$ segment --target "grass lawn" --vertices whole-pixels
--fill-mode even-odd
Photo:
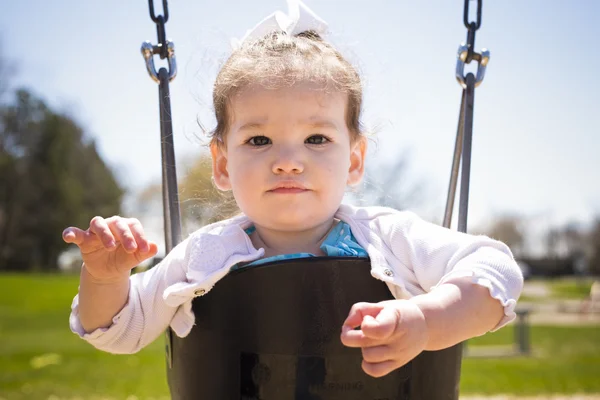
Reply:
[[[461,380],[461,393],[470,394],[489,394],[506,393],[530,395],[553,393],[600,393],[600,326],[531,326],[531,340],[532,354],[528,356],[497,358],[463,358]],[[492,345],[513,344],[513,327],[507,327],[497,332],[469,340],[468,346]]]
[[[97,351],[70,332],[68,322],[71,301],[77,290],[78,277],[57,275],[14,275],[0,274],[0,369],[0,400],[74,399],[87,400],[127,399],[134,400],[168,398],[162,337],[136,355],[112,355]],[[568,393],[600,393],[600,327],[556,327],[534,326],[531,331],[533,355],[529,357],[499,358],[467,358],[463,360],[461,387],[461,393],[468,394],[514,393],[519,394]],[[512,340],[512,328],[508,327],[498,332],[471,340],[468,346],[511,344]]]
[[[533,295],[529,295],[525,293],[520,297],[520,301],[536,303],[545,302],[549,300],[549,299],[557,301],[568,300],[578,300],[580,301],[589,298],[591,287],[595,279],[591,277],[565,277],[567,278],[547,279],[538,278],[527,281],[525,285],[543,285],[547,290],[547,296]]]
[[[587,298],[590,294],[591,287],[594,281],[594,278],[565,278],[563,279],[548,280],[546,283],[550,289],[553,297],[563,299],[577,299],[581,300]]]
[[[0,275],[0,373],[0,398],[8,400],[17,399],[29,400],[48,399],[52,395],[62,398],[74,399],[77,395],[80,400],[104,397],[119,399],[125,399],[130,395],[136,395],[138,399],[168,398],[163,347],[163,340],[159,339],[142,351],[134,355],[113,355],[96,350],[68,330],[68,319],[72,299],[78,289],[78,276],[44,275]]]

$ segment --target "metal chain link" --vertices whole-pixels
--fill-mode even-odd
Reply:
[[[456,71],[456,78],[463,88],[466,88],[466,80],[464,74],[464,66],[474,60],[478,63],[475,86],[479,86],[484,78],[486,68],[490,57],[490,53],[487,49],[482,49],[481,53],[475,52],[475,36],[476,32],[481,26],[482,0],[477,0],[477,17],[476,21],[469,21],[469,15],[470,1],[476,0],[465,0],[464,7],[463,23],[468,30],[466,43],[462,43],[459,47],[458,52],[458,57]]]
[[[156,23],[158,23],[158,18],[155,14],[153,0],[149,0],[149,6],[150,16],[152,20]],[[162,1],[164,20],[163,22],[167,22],[169,17],[168,7],[167,2],[167,0],[162,0]]]
[[[173,135],[169,82],[175,78],[177,71],[175,56],[174,44],[166,39],[165,24],[168,20],[169,16],[167,0],[162,0],[163,15],[155,15],[153,0],[149,0],[149,6],[150,16],[157,28],[158,44],[154,47],[151,42],[147,41],[142,44],[141,51],[145,61],[147,70],[151,78],[159,84],[160,135],[162,168],[162,186],[165,240],[165,249],[168,254],[182,240],[181,227],[181,219],[179,205]],[[173,367],[172,336],[171,328],[167,328],[165,332],[166,342],[165,348],[168,371]],[[161,59],[168,59],[168,70],[162,67],[157,73],[154,63],[154,55],[160,55]]]
[[[156,25],[157,30],[158,44],[157,45],[161,59],[167,58],[168,54],[167,44],[168,42],[166,38],[165,20],[162,15],[158,17],[157,27]],[[149,1],[152,2],[152,0]]]
[[[481,54],[474,52],[475,34],[481,25],[481,16],[482,0],[477,0],[477,21],[469,22],[469,0],[465,0],[463,23],[468,30],[466,43],[462,43],[458,50],[456,72],[456,78],[463,88],[453,161],[443,223],[444,227],[450,228],[459,175],[461,171],[458,225],[457,230],[461,232],[467,232],[467,223],[471,164],[474,100],[475,89],[483,80],[490,55],[488,50],[482,49]],[[469,64],[473,60],[478,61],[477,76],[469,72],[465,77],[464,70],[465,64]]]
[[[470,1],[474,0],[465,0],[463,20],[465,26],[468,30],[467,35],[467,39],[466,43],[468,50],[466,59],[466,63],[470,63],[473,59],[477,59],[478,62],[479,60],[475,57],[479,55],[474,52],[475,44],[475,37],[476,31],[480,28],[481,24],[481,20],[482,0],[477,0],[477,20],[469,23],[469,15]]]
[[[169,16],[167,0],[162,0],[163,11],[163,15],[156,16],[154,8],[154,0],[149,0],[149,10],[152,21],[156,23],[157,31],[158,43],[158,47],[159,53],[153,53],[156,54],[160,54],[160,58],[164,59],[168,57],[168,52],[167,45],[165,24],[168,20]]]
[[[177,68],[175,58],[174,44],[170,41],[166,39],[166,32],[165,23],[168,21],[169,15],[167,0],[162,0],[163,15],[156,15],[154,5],[154,0],[148,0],[149,10],[151,19],[156,25],[158,42],[157,45],[153,45],[149,42],[143,42],[141,50],[142,54],[146,62],[147,69],[150,76],[155,82],[160,83],[159,74],[156,70],[154,64],[153,55],[159,55],[161,59],[167,59],[169,68],[168,73],[169,80],[173,80],[177,72]]]
[[[473,23],[469,22],[469,2],[474,0],[465,0],[463,20],[464,24],[467,29],[471,29]],[[478,3],[477,8],[477,21],[473,27],[475,31],[479,29],[481,25],[482,7],[482,0],[477,0]]]

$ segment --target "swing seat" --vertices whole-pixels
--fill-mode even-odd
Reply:
[[[249,400],[415,400],[457,399],[461,357],[461,344],[441,351],[422,353],[408,364],[380,378],[369,377],[361,368],[362,357],[360,349],[345,347],[340,340],[341,328],[352,306],[358,302],[376,302],[393,299],[386,284],[370,276],[370,264],[368,259],[354,258],[317,257],[278,261],[232,271],[207,294],[194,300],[192,305],[196,323],[188,336],[180,338],[173,334],[169,335],[172,363],[167,373],[172,399]]]

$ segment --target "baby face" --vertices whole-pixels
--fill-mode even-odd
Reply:
[[[213,173],[216,185],[223,190],[231,189],[239,207],[255,224],[272,230],[293,231],[309,229],[331,219],[341,203],[346,186],[358,183],[363,176],[366,145],[365,139],[352,140],[346,122],[347,95],[339,92],[326,93],[309,83],[304,83],[272,91],[260,86],[249,86],[232,99],[230,106],[231,122],[230,129],[226,135],[224,146],[211,148],[213,159]]]

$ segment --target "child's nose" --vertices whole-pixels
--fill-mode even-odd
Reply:
[[[287,173],[302,173],[304,169],[304,164],[298,151],[296,151],[289,149],[282,149],[278,152],[277,157],[273,164],[272,169],[274,174]]]

